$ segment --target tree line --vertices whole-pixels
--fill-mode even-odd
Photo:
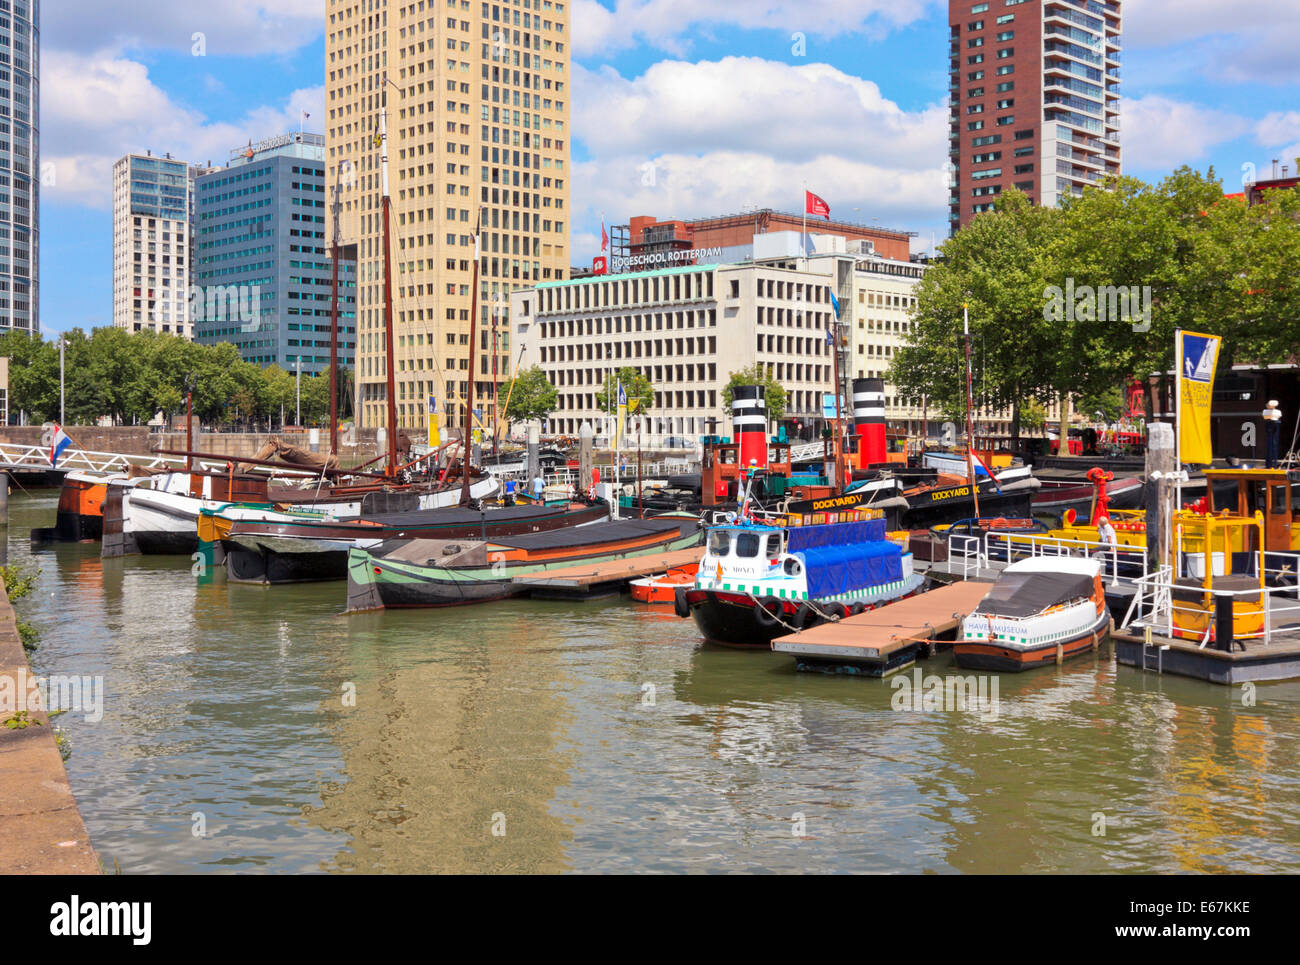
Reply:
[[[161,411],[165,416],[185,414],[187,384],[192,386],[194,413],[204,424],[220,428],[269,427],[296,419],[297,388],[295,374],[274,365],[265,368],[243,360],[234,344],[201,345],[175,335],[132,331],[106,326],[87,334],[79,328],[63,334],[65,418],[68,425],[89,425],[106,416],[121,424],[146,424]],[[23,412],[30,424],[59,420],[60,402],[58,334],[45,337],[12,330],[0,337],[0,355],[9,357],[9,406],[11,421]],[[319,376],[301,375],[302,423],[323,426],[329,419],[329,378],[327,372]],[[341,414],[350,413],[349,372],[341,367]]]
[[[887,377],[901,392],[955,419],[964,412],[963,305],[968,308],[981,405],[1011,411],[1014,435],[1032,419],[1035,400],[1061,399],[1066,417],[1074,404],[1109,410],[1128,381],[1173,369],[1175,329],[1185,329],[1223,336],[1220,370],[1236,362],[1266,363],[1293,360],[1300,343],[1300,277],[1293,266],[1300,247],[1300,190],[1275,190],[1253,207],[1239,197],[1224,197],[1221,179],[1183,166],[1154,186],[1127,176],[1065,199],[1059,208],[1037,207],[1020,191],[1004,192],[993,211],[980,215],[941,246],[941,256],[918,283],[909,343],[895,354]]]

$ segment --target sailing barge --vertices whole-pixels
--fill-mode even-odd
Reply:
[[[602,501],[558,505],[520,505],[492,510],[456,507],[400,513],[366,515],[356,519],[337,519],[302,513],[244,512],[229,521],[221,540],[228,580],[245,583],[270,584],[345,579],[349,549],[374,549],[386,541],[418,539],[495,539],[586,525],[609,518],[609,506]],[[217,509],[211,514],[218,519],[227,514]]]
[[[668,514],[650,519],[617,520],[517,536],[484,540],[392,539],[373,549],[350,549],[347,564],[347,612],[387,608],[436,607],[485,602],[525,594],[529,587],[513,581],[516,577],[529,576],[586,563],[600,563],[699,546],[702,534],[697,516]]]

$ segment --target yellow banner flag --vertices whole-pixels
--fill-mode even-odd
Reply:
[[[1180,464],[1209,464],[1213,459],[1210,428],[1210,419],[1214,380],[1221,339],[1217,336],[1178,330],[1176,334],[1176,355],[1178,394],[1178,443]]]
[[[439,417],[437,411],[436,398],[430,395],[428,406],[428,444],[430,448],[435,449],[440,446],[440,436]]]

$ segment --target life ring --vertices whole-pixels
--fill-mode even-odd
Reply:
[[[679,587],[675,590],[674,603],[674,608],[676,615],[680,618],[684,618],[690,616],[690,609],[686,597],[686,587]]]
[[[769,596],[757,600],[755,606],[755,618],[758,624],[766,628],[778,625],[778,615],[783,609],[783,605],[779,599]]]

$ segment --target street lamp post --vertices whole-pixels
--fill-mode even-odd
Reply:
[[[300,391],[301,377],[301,355],[295,360],[296,380],[296,425],[301,428],[301,395]]]

